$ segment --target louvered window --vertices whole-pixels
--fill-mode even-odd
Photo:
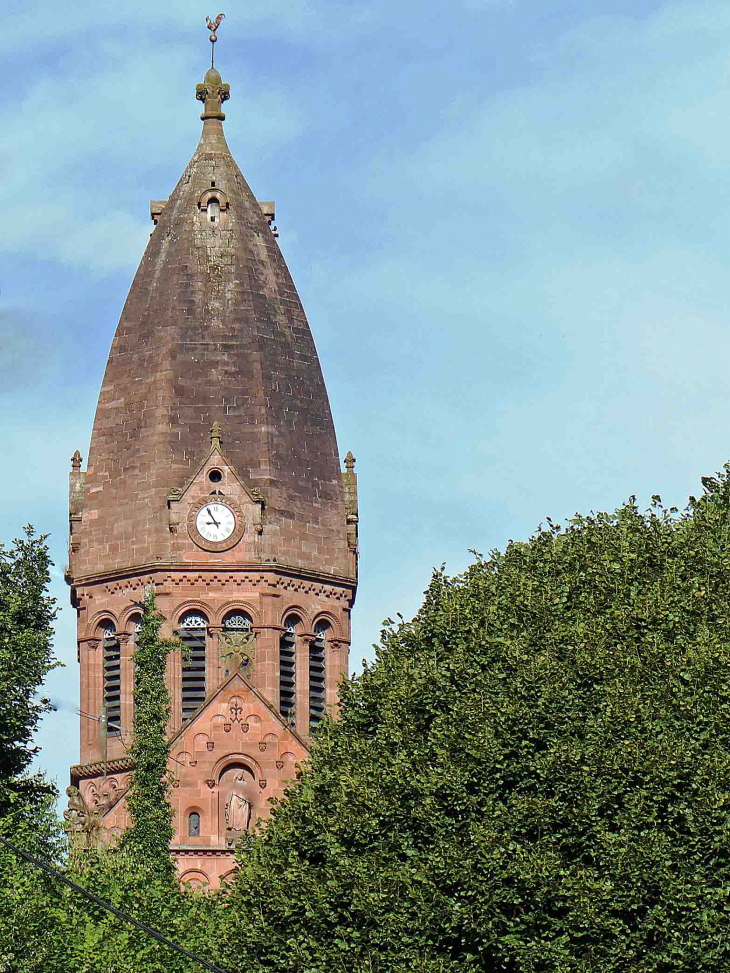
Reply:
[[[192,611],[187,613],[179,621],[178,636],[185,646],[182,669],[182,721],[189,720],[206,700],[206,641],[208,620],[201,612]]]
[[[315,639],[310,643],[309,664],[309,719],[310,729],[314,729],[318,725],[325,715],[326,672],[325,663],[327,625],[321,624],[315,627]]]
[[[280,712],[283,717],[293,723],[295,719],[296,689],[296,648],[297,640],[296,629],[299,619],[291,615],[285,622],[285,631],[280,638],[279,653],[279,684]]]
[[[113,623],[109,622],[104,625],[103,653],[104,693],[104,703],[106,710],[108,734],[120,734],[121,706],[121,657],[120,644],[116,634],[116,629]]]

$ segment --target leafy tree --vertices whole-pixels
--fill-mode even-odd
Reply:
[[[59,664],[52,655],[53,621],[55,617],[55,600],[48,595],[51,563],[44,536],[38,536],[29,525],[24,538],[15,540],[10,548],[0,545],[0,819],[12,813],[22,813],[24,809],[44,805],[43,797],[54,790],[41,774],[31,775],[28,770],[37,751],[31,743],[42,714],[49,709],[48,700],[37,697],[37,692],[47,674]]]
[[[25,973],[52,970],[54,961],[53,934],[58,894],[51,878],[20,858],[6,847],[0,844],[0,973],[14,973],[21,970]],[[34,796],[33,807],[14,807],[13,811],[0,822],[0,832],[18,847],[62,868],[65,846],[55,807],[55,795],[40,793]]]
[[[613,514],[577,516],[564,529],[550,521],[526,543],[513,542],[454,579],[436,572],[414,621],[385,627],[376,663],[343,687],[341,720],[322,725],[311,758],[264,831],[244,848],[234,891],[221,916],[220,937],[230,969],[244,956],[250,970],[332,971],[567,971],[727,971],[730,960],[730,582],[730,466],[681,512],[663,507],[658,496],[644,515],[632,498]]]
[[[187,893],[179,888],[168,847],[173,834],[172,815],[167,796],[167,744],[166,729],[169,698],[165,684],[165,663],[172,644],[158,638],[161,619],[151,593],[144,600],[141,630],[135,639],[135,738],[131,751],[136,763],[128,798],[133,823],[117,846],[74,850],[64,865],[47,840],[45,850],[38,847],[37,833],[45,823],[36,817],[31,835],[15,834],[14,840],[48,860],[53,857],[65,876],[122,911],[195,952],[215,955],[211,926],[217,898]],[[0,847],[0,973],[67,973],[160,973],[187,973],[201,968],[71,889],[36,870]],[[49,820],[47,831],[54,834]]]
[[[44,536],[38,536],[29,525],[23,538],[16,539],[10,547],[0,545],[0,833],[25,850],[60,864],[64,846],[55,808],[56,789],[40,772],[33,774],[29,770],[37,751],[32,741],[42,715],[49,709],[48,701],[37,696],[44,678],[58,664],[52,653],[53,621],[56,613],[54,600],[48,594],[51,563]],[[23,957],[33,956],[41,965],[47,956],[49,911],[52,906],[47,879],[22,862],[5,847],[0,847],[0,970],[20,970]]]

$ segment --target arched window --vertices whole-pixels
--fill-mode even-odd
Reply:
[[[218,223],[220,220],[220,203],[217,197],[212,197],[208,200],[206,209],[208,221],[211,223]]]
[[[329,627],[326,623],[318,623],[315,629],[315,638],[310,642],[309,665],[309,718],[310,730],[315,728],[323,718],[325,713],[326,673],[325,665],[327,632]]]
[[[280,712],[283,717],[293,723],[295,722],[296,688],[296,663],[297,627],[300,623],[300,619],[296,616],[292,615],[285,620],[285,631],[280,638],[279,649],[279,700]]]
[[[224,617],[223,624],[224,629],[235,630],[249,630],[252,626],[252,620],[247,613],[237,609],[230,612]]]
[[[188,836],[195,837],[200,836],[200,814],[197,812],[191,812],[188,817]]]
[[[103,665],[104,687],[104,705],[106,710],[108,734],[119,734],[121,727],[121,654],[120,645],[116,632],[116,626],[110,619],[102,623],[103,633]]]
[[[185,646],[182,669],[182,721],[189,720],[205,701],[206,695],[206,642],[208,619],[198,610],[186,612],[179,621],[178,636]]]

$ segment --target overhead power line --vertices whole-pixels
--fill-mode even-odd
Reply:
[[[20,849],[4,837],[0,836],[0,842],[21,858],[55,878],[122,920],[136,927],[158,941],[215,973],[228,973],[220,967],[194,954],[143,923],[136,920],[84,888],[65,876],[54,867]]]

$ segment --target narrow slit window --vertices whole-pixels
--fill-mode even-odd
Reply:
[[[280,712],[283,717],[291,723],[295,723],[296,687],[296,670],[297,626],[300,620],[296,617],[290,616],[285,623],[285,630],[280,639],[279,652],[279,686]]]
[[[326,685],[326,649],[327,625],[320,624],[315,627],[315,637],[310,644],[309,661],[309,720],[310,730],[314,729],[324,717],[325,713]]]
[[[211,197],[207,203],[207,218],[210,223],[218,223],[220,220],[220,201],[215,197]]]
[[[111,622],[107,622],[104,627],[103,649],[104,703],[106,709],[107,729],[109,735],[119,735],[121,727],[121,654],[120,643],[117,637],[115,625]]]
[[[182,721],[188,721],[204,703],[206,696],[206,646],[208,619],[200,612],[193,611],[186,613],[179,621],[178,637],[184,644],[184,652],[182,670]]]

